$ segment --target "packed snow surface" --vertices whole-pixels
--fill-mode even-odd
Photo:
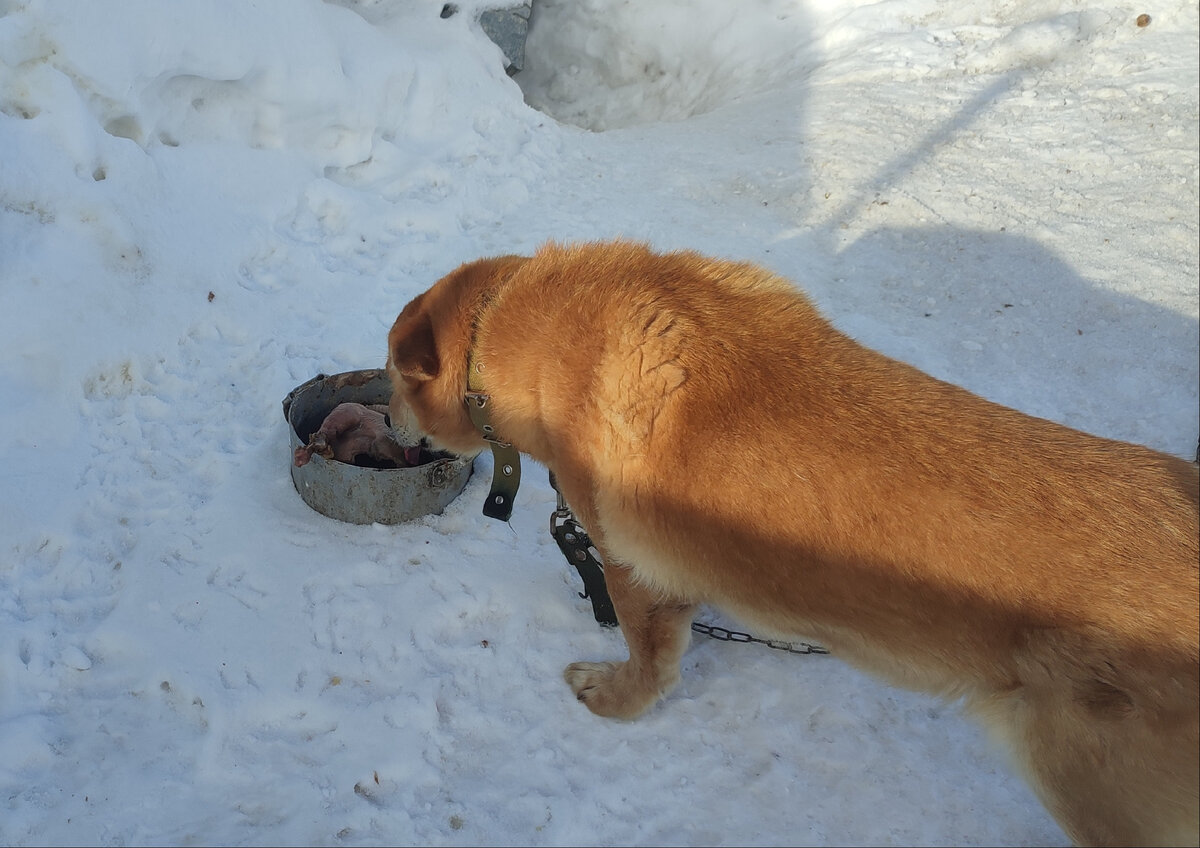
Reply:
[[[491,457],[443,514],[395,526],[342,524],[311,511],[292,488],[282,397],[314,375],[381,366],[387,329],[405,302],[466,259],[534,249],[544,241],[626,237],[763,264],[800,284],[839,327],[869,345],[1006,405],[1099,434],[1193,457],[1198,427],[1198,9],[1193,1],[1049,0],[753,0],[537,0],[522,72],[513,77],[476,22],[485,0],[465,0],[446,18],[441,0],[87,0],[0,0],[0,570],[0,844],[1061,845],[1067,840],[994,746],[950,704],[882,685],[838,661],[698,638],[685,657],[681,688],[636,723],[600,720],[575,701],[560,676],[569,661],[624,657],[620,633],[599,628],[546,528],[554,497],[542,469],[529,466],[509,525],[480,516]]]

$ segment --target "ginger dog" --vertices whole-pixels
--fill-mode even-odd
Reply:
[[[412,416],[436,446],[467,454],[485,446],[463,404],[469,359],[488,394],[496,433],[553,471],[562,492],[604,556],[606,579],[630,653],[625,662],[578,662],[564,676],[579,700],[598,715],[630,719],[647,710],[676,684],[696,605],[713,604],[772,636],[820,639],[840,658],[902,686],[960,700],[1008,746],[1043,802],[1077,844],[1196,844],[1200,837],[1198,473],[1190,462],[1135,445],[1099,438],[992,403],[858,344],[831,326],[790,283],[763,269],[684,252],[659,255],[638,244],[546,245],[529,258],[506,256],[464,264],[405,306],[388,335],[393,422]]]

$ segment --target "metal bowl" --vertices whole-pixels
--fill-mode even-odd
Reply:
[[[369,369],[330,375],[320,374],[293,389],[283,400],[283,412],[289,426],[290,448],[288,458],[293,484],[303,500],[315,510],[334,519],[357,524],[394,524],[412,520],[427,514],[439,514],[464,488],[472,473],[473,458],[442,452],[424,454],[429,460],[419,465],[403,468],[369,468],[326,459],[315,453],[307,464],[297,467],[291,460],[296,449],[307,444],[312,434],[319,430],[325,417],[340,403],[387,404],[391,396],[391,384],[384,369]]]

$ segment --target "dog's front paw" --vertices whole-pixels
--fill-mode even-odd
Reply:
[[[662,688],[648,683],[632,673],[629,662],[579,662],[569,665],[564,671],[564,678],[578,699],[582,702],[595,714],[609,718],[633,719],[653,705],[663,693]]]

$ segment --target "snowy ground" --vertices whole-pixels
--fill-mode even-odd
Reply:
[[[568,661],[622,656],[620,635],[599,628],[545,528],[554,501],[541,469],[529,468],[510,527],[479,515],[491,459],[444,514],[401,526],[349,526],[311,512],[292,488],[281,399],[310,376],[382,365],[386,331],[402,304],[464,259],[532,249],[540,242],[621,235],[763,263],[802,284],[840,327],[873,346],[1000,402],[1077,427],[1192,457],[1198,430],[1198,8],[1189,0],[1130,3],[1015,0],[784,0],[623,3],[618,0],[537,0],[525,71],[513,79],[473,19],[485,0],[467,0],[443,20],[441,0],[194,0],[0,1],[0,463],[0,844],[677,844],[1064,845],[1064,836],[978,730],[947,705],[873,682],[836,660],[698,640],[686,656],[682,688],[637,723],[603,722],[575,703],[559,674]]]

